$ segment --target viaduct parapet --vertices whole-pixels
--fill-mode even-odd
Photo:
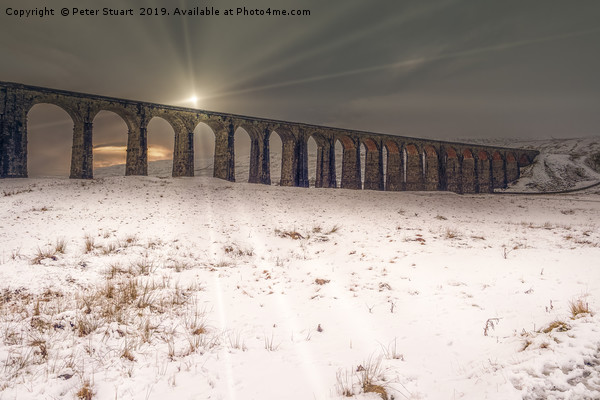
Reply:
[[[199,123],[208,124],[215,136],[214,163],[213,177],[231,181],[235,181],[234,132],[240,127],[247,131],[251,139],[249,183],[271,184],[269,137],[275,131],[282,139],[281,186],[308,187],[308,141],[311,136],[317,144],[316,187],[402,191],[444,190],[459,193],[490,193],[496,188],[503,188],[519,177],[520,168],[532,163],[537,151],[423,139],[230,114],[87,94],[0,81],[0,178],[27,178],[27,114],[34,105],[44,103],[56,105],[68,113],[74,122],[70,177],[77,179],[93,178],[92,121],[101,110],[111,111],[122,117],[128,128],[126,175],[147,175],[147,127],[152,118],[159,117],[167,121],[175,132],[172,177],[194,176],[194,130]],[[338,140],[343,146],[341,182],[336,181],[335,145]],[[364,177],[361,177],[361,144],[365,149]]]

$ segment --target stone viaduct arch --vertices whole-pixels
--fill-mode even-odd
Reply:
[[[275,131],[282,141],[281,186],[308,187],[308,140],[312,137],[317,145],[315,187],[334,188],[338,186],[336,175],[335,145],[339,140],[343,149],[340,187],[350,189],[362,189],[360,146],[366,147],[365,162],[364,190],[445,190],[461,193],[489,193],[495,188],[502,188],[519,177],[519,168],[531,164],[538,151],[465,144],[414,138],[222,113],[93,95],[5,82],[0,82],[0,178],[27,177],[27,113],[36,104],[43,103],[54,104],[67,112],[74,122],[70,178],[92,179],[92,139],[94,118],[101,110],[112,111],[124,119],[128,129],[126,175],[147,175],[148,161],[147,127],[152,118],[159,117],[168,122],[175,132],[172,177],[194,176],[194,130],[201,123],[208,125],[215,136],[214,164],[213,177],[235,182],[234,132],[241,127],[249,134],[251,146],[250,151],[249,183],[271,184],[269,139]],[[384,162],[387,171],[384,180]]]
[[[70,171],[72,136],[74,122],[70,115],[62,108],[52,104],[44,103],[38,103],[29,110],[27,116],[27,122],[28,138],[27,143],[28,149],[27,158],[29,175],[38,177],[45,176],[68,176]]]

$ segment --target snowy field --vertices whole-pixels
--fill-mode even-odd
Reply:
[[[460,195],[444,192],[384,192],[291,188],[225,182],[208,177],[176,178],[148,177],[107,177],[86,181],[59,179],[0,180],[0,399],[342,399],[352,395],[357,399],[599,399],[600,389],[600,189],[556,196]]]

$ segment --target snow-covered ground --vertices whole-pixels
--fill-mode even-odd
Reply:
[[[131,399],[341,399],[350,394],[359,399],[599,399],[600,390],[600,189],[568,195],[460,195],[444,192],[386,192],[291,188],[226,182],[203,176],[191,178],[105,176],[89,181],[61,179],[0,180],[0,399],[55,399],[62,398]]]

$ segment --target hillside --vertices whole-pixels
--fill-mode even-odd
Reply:
[[[586,138],[568,139],[522,140],[517,139],[489,140],[470,140],[478,143],[498,146],[513,147],[539,150],[540,154],[533,165],[522,169],[520,180],[510,185],[509,191],[547,192],[573,189],[586,186],[600,181],[600,136]]]

